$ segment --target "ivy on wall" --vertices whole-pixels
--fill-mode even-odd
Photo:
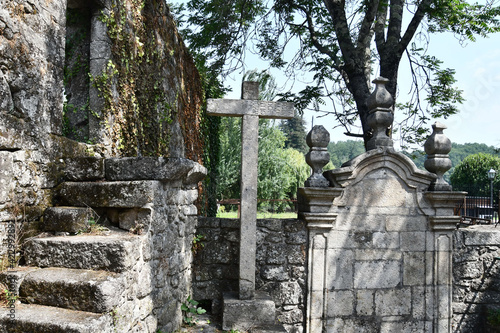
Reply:
[[[91,79],[104,103],[104,109],[99,116],[113,143],[112,149],[115,154],[122,156],[171,156],[171,149],[182,149],[178,147],[172,148],[171,139],[174,134],[174,122],[178,120],[183,136],[185,157],[201,162],[203,145],[200,133],[200,116],[203,97],[200,79],[192,59],[185,49],[175,27],[167,6],[163,1],[120,0],[112,0],[110,7],[103,10],[100,19],[106,24],[108,33],[112,43],[112,56],[102,74]]]

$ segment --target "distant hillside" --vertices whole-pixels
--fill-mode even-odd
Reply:
[[[450,158],[452,162],[452,168],[445,174],[444,178],[448,180],[455,167],[466,157],[473,154],[480,153],[485,153],[495,155],[499,154],[498,153],[494,146],[489,146],[485,144],[481,143],[470,143],[462,144],[452,143],[452,148],[449,154]],[[426,157],[425,153],[422,151],[416,150],[410,153],[408,152],[403,152],[408,156],[412,158],[415,163],[419,168],[424,169],[424,164]]]
[[[340,167],[343,163],[361,154],[365,151],[364,146],[362,141],[349,140],[345,141],[331,142],[328,146],[328,150],[330,154],[330,158],[333,164],[336,168]],[[482,143],[470,143],[462,144],[452,143],[452,149],[449,154],[452,161],[452,169],[445,174],[445,179],[449,181],[449,176],[455,167],[467,156],[478,153],[485,153],[495,155],[499,154],[496,148]],[[424,164],[426,157],[424,150],[415,150],[411,152],[402,152],[411,158],[419,168],[424,169]]]

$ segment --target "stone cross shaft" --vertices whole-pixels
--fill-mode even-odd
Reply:
[[[243,300],[255,298],[256,236],[257,200],[258,152],[258,128],[259,118],[288,119],[294,117],[294,108],[293,103],[281,102],[259,101],[259,87],[258,82],[243,82],[241,100],[207,99],[207,114],[217,116],[225,116],[242,117],[241,185],[240,241],[239,276],[239,298]]]

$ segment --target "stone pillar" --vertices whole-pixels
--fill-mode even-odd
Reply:
[[[322,126],[314,126],[307,136],[307,143],[310,148],[305,161],[311,166],[312,174],[305,182],[306,187],[298,189],[299,217],[306,222],[309,234],[308,265],[308,280],[306,326],[306,332],[320,332],[324,329],[325,301],[327,296],[326,279],[328,275],[329,261],[328,263],[329,234],[335,223],[336,214],[329,213],[334,199],[342,193],[342,189],[330,188],[328,180],[322,175],[322,168],[330,161],[330,156],[326,149],[330,138],[328,131]]]
[[[337,214],[328,213],[332,205],[334,199],[342,193],[342,190],[334,188],[310,188],[301,188],[298,190],[299,206],[299,217],[305,221],[309,233],[308,266],[308,279],[306,319],[306,333],[321,332],[323,329],[325,305],[324,301],[327,296],[326,280],[329,273],[328,270],[329,264],[328,260],[329,236],[330,232],[334,226]]]
[[[434,332],[439,333],[447,333],[451,332],[452,308],[452,266],[453,244],[453,236],[457,225],[460,221],[460,217],[452,215],[456,203],[462,201],[466,193],[465,192],[435,191],[430,191],[424,194],[431,204],[435,211],[435,215],[429,217],[430,227],[433,234],[431,247],[434,251],[433,265],[427,269],[432,269],[433,275],[434,297],[431,301],[434,306]]]

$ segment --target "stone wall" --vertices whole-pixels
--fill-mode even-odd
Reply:
[[[451,272],[452,234],[459,217],[452,217],[455,201],[463,199],[463,193],[427,191],[435,175],[418,169],[410,159],[390,148],[379,148],[367,152],[344,164],[341,168],[325,172],[331,187],[307,187],[299,189],[299,215],[305,219],[309,231],[308,268],[308,295],[306,332],[449,332],[451,317],[451,293],[452,285]]]
[[[266,290],[272,297],[277,307],[277,319],[284,325],[288,332],[303,332],[305,316],[305,293],[307,280],[306,271],[307,232],[303,221],[290,219],[258,219],[257,224],[257,241],[256,290]],[[193,271],[193,297],[197,300],[207,300],[214,313],[219,313],[223,291],[238,291],[239,225],[239,220],[199,217],[196,234],[203,237],[203,246],[198,248],[194,256]]]
[[[147,155],[186,158],[199,162],[201,158],[201,143],[199,135],[199,117],[202,100],[201,83],[192,59],[185,48],[165,3],[146,1],[144,7],[135,1],[103,1],[57,0],[45,2],[18,0],[5,0],[0,10],[0,240],[5,242],[8,223],[17,223],[19,232],[15,238],[35,232],[44,209],[53,205],[53,189],[65,179],[63,170],[67,161],[77,158],[91,156],[99,157]],[[5,253],[5,246],[0,246],[0,257]]]
[[[458,229],[455,233],[455,251],[453,257],[453,273],[454,277],[453,306],[454,313],[452,325],[452,332],[498,332],[500,324],[500,227],[477,225]]]

